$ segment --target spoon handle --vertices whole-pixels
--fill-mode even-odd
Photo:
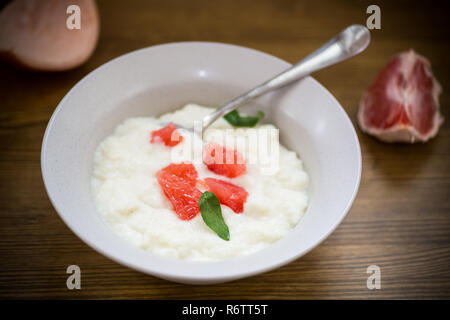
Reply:
[[[245,104],[251,100],[273,90],[284,86],[302,78],[314,72],[347,59],[362,52],[368,45],[370,41],[370,33],[367,28],[361,25],[351,25],[330,40],[317,50],[290,68],[242,95],[232,100],[207,116],[203,120],[203,131],[219,118]]]

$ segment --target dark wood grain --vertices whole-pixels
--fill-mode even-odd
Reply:
[[[273,54],[293,63],[319,46],[329,37],[350,23],[365,23],[365,10],[371,2],[359,1],[199,1],[195,0],[129,1],[99,1],[101,17],[101,36],[95,53],[86,64],[74,70],[60,73],[28,73],[0,63],[0,298],[148,298],[152,299],[181,298],[246,298],[267,299],[360,298],[450,298],[450,120],[446,121],[435,139],[426,144],[408,145],[390,145],[381,143],[358,131],[363,153],[363,173],[360,191],[349,214],[336,231],[318,247],[300,259],[272,272],[230,283],[213,286],[192,286],[175,284],[136,272],[110,261],[83,243],[65,225],[52,207],[45,192],[40,171],[40,147],[46,124],[57,104],[72,86],[90,71],[112,58],[135,49],[166,42],[193,40],[218,41],[247,46]],[[444,92],[441,97],[442,113],[449,119],[449,83],[450,30],[447,20],[450,8],[447,2],[392,1],[379,3],[382,11],[382,29],[372,31],[373,41],[367,52],[354,59],[318,73],[316,77],[337,97],[355,124],[355,117],[360,96],[390,56],[400,51],[413,48],[430,59]],[[82,270],[82,290],[70,291],[66,289],[66,266],[78,264]],[[370,291],[366,287],[366,267],[372,264],[381,266],[382,290]]]

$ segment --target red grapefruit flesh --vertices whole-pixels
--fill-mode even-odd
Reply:
[[[441,86],[432,74],[430,62],[410,49],[410,51],[399,54],[392,59],[378,75],[362,98],[358,114],[358,122],[363,131],[376,137],[385,142],[412,142],[420,141],[424,142],[435,136],[443,120],[439,110],[439,95],[441,91]]]
[[[242,213],[244,209],[244,203],[246,202],[248,194],[245,189],[241,187],[225,181],[213,178],[206,178],[204,179],[208,187],[210,192],[214,193],[217,197],[221,203],[229,207],[236,213]]]
[[[172,205],[174,210],[180,219],[185,220],[189,220],[195,217],[200,211],[198,202],[202,194],[202,192],[195,187],[196,184],[197,172],[192,164],[172,164],[162,169],[157,172],[157,179],[166,197],[168,198]]]
[[[183,138],[180,134],[175,125],[171,122],[166,126],[158,130],[152,132],[151,135],[151,143],[163,143],[167,146],[172,147],[180,143],[183,139]]]
[[[205,147],[203,157],[203,161],[209,170],[217,174],[232,178],[242,175],[246,172],[246,165],[243,157],[238,151],[234,150],[227,150],[226,148],[215,143],[211,143]]]
[[[190,184],[195,185],[198,177],[198,174],[193,164],[189,163],[186,163],[174,164],[173,163],[168,166],[162,169],[166,172],[170,173],[186,181],[192,183]]]

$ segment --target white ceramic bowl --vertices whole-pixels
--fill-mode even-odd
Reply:
[[[259,99],[248,108],[265,109],[268,121],[280,128],[281,143],[300,154],[310,178],[309,194],[310,200],[309,207],[298,225],[281,240],[254,254],[217,262],[190,262],[158,256],[130,245],[111,231],[97,211],[91,194],[90,185],[94,150],[101,140],[112,132],[113,128],[127,117],[159,115],[177,109],[190,102],[211,106],[218,106],[289,67],[289,63],[259,51],[232,45],[203,42],[186,42],[161,45],[138,50],[115,59],[93,71],[72,88],[59,104],[49,122],[43,141],[41,158],[42,172],[48,194],[57,212],[73,232],[94,249],[117,262],[139,271],[172,281],[195,284],[207,284],[223,282],[258,274],[288,263],[300,257],[319,244],[337,227],[348,211],[358,190],[361,171],[360,146],[353,126],[342,107],[326,89],[310,77]]]

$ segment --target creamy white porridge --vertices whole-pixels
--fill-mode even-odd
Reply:
[[[203,163],[200,155],[193,154],[196,158],[184,158],[183,145],[195,141],[198,137],[180,129],[184,141],[171,148],[159,143],[151,143],[149,138],[152,131],[160,129],[162,121],[170,121],[189,127],[197,120],[210,113],[213,109],[191,104],[175,112],[164,115],[160,119],[149,117],[129,118],[117,127],[112,134],[102,141],[95,152],[92,182],[93,195],[98,209],[108,224],[119,236],[133,245],[157,254],[185,260],[220,260],[248,254],[259,250],[280,239],[298,223],[307,206],[308,199],[306,189],[309,180],[296,153],[279,145],[279,168],[272,174],[262,174],[264,165],[257,163],[247,164],[247,170],[245,174],[232,179],[214,174]],[[156,172],[174,162],[174,154],[179,162],[188,161],[193,163],[200,179],[211,177],[227,181],[242,187],[249,193],[242,213],[237,214],[226,205],[221,205],[223,217],[230,231],[230,241],[225,241],[217,236],[205,223],[200,214],[191,220],[182,220],[174,212],[172,205],[163,192],[156,178]],[[222,130],[233,128],[225,120],[221,119],[213,124],[213,129]],[[273,125],[260,125],[255,130],[267,130],[274,129]],[[249,146],[236,146],[237,150],[248,156],[249,150],[241,150]],[[245,135],[245,130],[233,130],[238,135]]]

